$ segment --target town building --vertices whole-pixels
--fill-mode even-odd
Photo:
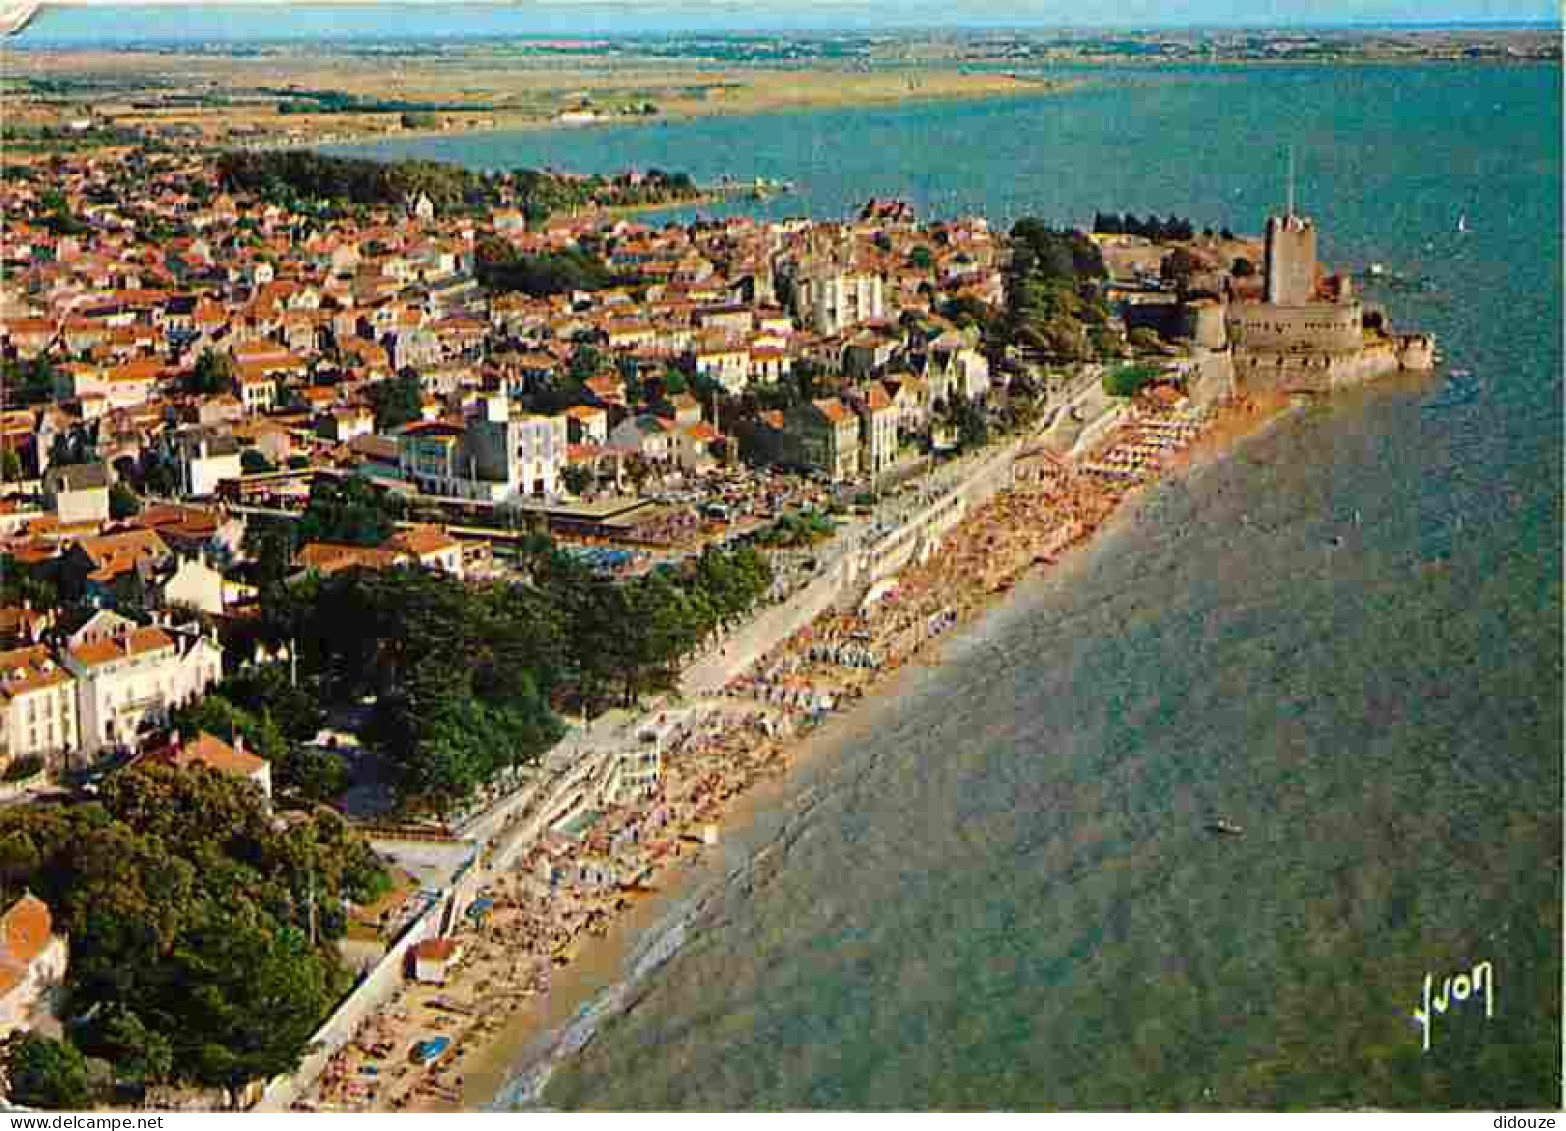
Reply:
[[[68,753],[79,745],[75,680],[46,646],[39,644],[0,652],[0,769],[22,760],[36,758],[47,768],[59,768]]]
[[[49,469],[42,481],[44,502],[62,525],[81,523],[101,523],[109,520],[109,471],[107,465],[100,463],[71,465],[58,465]]]
[[[899,441],[899,415],[885,387],[879,382],[873,381],[845,395],[845,399],[859,418],[863,471],[871,475],[879,475],[890,469],[896,461]]]
[[[784,415],[785,422],[782,463],[816,473],[833,482],[855,479],[860,473],[859,418],[838,398],[826,398],[801,403],[790,407]]]
[[[199,732],[195,738],[187,740],[175,729],[164,745],[146,753],[142,760],[182,769],[202,767],[218,773],[242,779],[255,785],[269,804],[272,797],[271,765],[267,760],[245,749],[243,735],[236,735],[231,744],[205,731]]]
[[[76,679],[80,753],[89,761],[108,749],[132,749],[146,730],[166,724],[171,709],[196,699],[222,677],[222,649],[214,636],[156,625],[141,627],[123,621],[112,626],[107,636],[67,648],[62,663]]]

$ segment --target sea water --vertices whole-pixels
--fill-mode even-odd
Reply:
[[[1400,282],[1364,285],[1401,326],[1436,332],[1448,364],[1471,372],[1394,378],[1295,415],[1227,460],[1161,486],[1059,579],[1025,587],[852,740],[792,783],[797,794],[740,834],[739,850],[768,851],[767,867],[690,899],[635,985],[636,1010],[589,1009],[593,1038],[549,1076],[517,1059],[550,1106],[632,1108],[957,1108],[1538,1107],[1559,1102],[1561,947],[1561,131],[1559,70],[1548,67],[1423,65],[1070,72],[1082,86],[1047,96],[384,143],[346,152],[437,157],[479,168],[664,169],[797,181],[792,197],[678,212],[843,215],[873,195],[909,198],[927,216],[979,211],[1003,227],[1022,214],[1081,224],[1096,210],[1172,213],[1252,233],[1283,199],[1287,146],[1295,150],[1299,208],[1318,222],[1324,259],[1345,270],[1379,262]],[[1427,975],[1485,964],[1493,971],[1494,1010],[1445,1013],[1426,1051],[1417,1014]],[[1244,826],[1243,838],[1213,838],[1203,826],[1220,814]]]
[[[1296,414],[1223,461],[1161,486],[1058,579],[1027,586],[839,750],[797,777],[797,795],[743,834],[770,866],[704,895],[701,913],[679,924],[683,945],[637,984],[634,1012],[595,1018],[596,1038],[550,1076],[543,1101],[566,1109],[1539,1107],[1559,1102],[1561,947],[1561,174],[1559,72],[1545,67],[1220,68],[1100,78],[1072,93],[1006,101],[812,113],[568,133],[479,136],[381,148],[493,167],[668,168],[797,179],[800,195],[764,206],[772,213],[842,214],[873,195],[905,196],[924,210],[1083,222],[1097,209],[1170,212],[1252,233],[1284,195],[1285,146],[1295,147],[1300,208],[1318,221],[1325,260],[1347,270],[1381,262],[1402,284],[1364,287],[1401,325],[1435,332],[1464,395],[1451,395],[1449,372],[1394,378]],[[1426,975],[1484,964],[1493,972],[1494,1009],[1444,1014],[1426,1051],[1418,1017]],[[1213,838],[1203,826],[1218,815],[1245,826],[1244,837]]]

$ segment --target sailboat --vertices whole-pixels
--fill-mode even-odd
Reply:
[[[1456,229],[1458,233],[1466,233],[1468,229],[1466,221],[1466,214],[1464,213],[1459,215]]]

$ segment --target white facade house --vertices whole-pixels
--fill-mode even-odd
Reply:
[[[517,439],[521,464],[519,490],[526,495],[552,497],[557,494],[557,482],[567,454],[569,428],[567,417],[529,414],[517,417]]]
[[[216,639],[196,632],[153,626],[119,630],[115,635],[69,648],[63,662],[77,682],[80,751],[89,759],[110,748],[133,746],[145,726],[164,724],[171,709],[201,696],[208,687],[222,679],[222,650]]]
[[[61,524],[100,523],[110,519],[108,467],[102,463],[52,467],[43,478],[43,493],[46,506],[55,513]]]
[[[179,453],[183,483],[187,496],[199,497],[215,495],[221,482],[227,479],[239,479],[242,474],[240,447],[236,438],[228,434],[210,434],[194,432],[179,439]]]
[[[164,607],[184,607],[215,615],[221,615],[224,610],[224,579],[221,573],[213,568],[200,558],[179,558],[173,573],[157,587],[157,602]]]
[[[0,653],[0,768],[20,759],[35,757],[42,759],[45,765],[56,765],[66,753],[78,746],[77,707],[75,681],[69,672],[57,662],[46,645],[36,645]]]
[[[834,267],[804,269],[791,278],[789,287],[793,311],[800,321],[821,335],[833,335],[859,323],[883,318],[886,311],[883,279],[879,274]]]

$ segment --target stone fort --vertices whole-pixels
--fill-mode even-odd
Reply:
[[[1317,230],[1312,219],[1295,214],[1291,206],[1283,215],[1268,217],[1265,230],[1264,275],[1260,289],[1242,287],[1225,272],[1218,297],[1188,299],[1180,304],[1178,334],[1193,342],[1204,399],[1251,392],[1323,393],[1401,369],[1424,370],[1434,364],[1434,339],[1428,334],[1393,334],[1383,312],[1360,302],[1347,275],[1323,276],[1317,256]]]

